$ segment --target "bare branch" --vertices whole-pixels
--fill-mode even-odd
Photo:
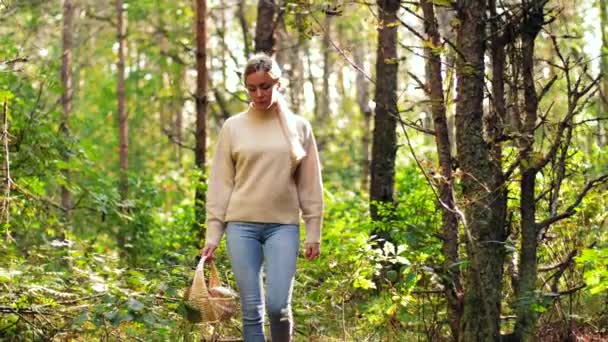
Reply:
[[[545,229],[554,223],[563,219],[570,217],[575,214],[575,210],[580,204],[589,191],[593,189],[597,184],[602,184],[608,181],[608,174],[605,174],[588,182],[583,190],[578,195],[576,199],[565,211],[560,214],[550,217],[544,220],[537,224],[539,230]]]
[[[195,149],[194,147],[186,145],[182,141],[178,141],[176,138],[174,133],[165,128],[163,128],[163,133],[168,137],[171,142],[183,148],[185,148],[194,151]]]
[[[557,293],[546,294],[544,295],[545,297],[556,298],[563,296],[572,294],[586,287],[588,285],[584,284],[582,284],[575,287],[562,291],[556,292]]]
[[[539,103],[542,99],[544,97],[554,84],[557,79],[557,77],[558,76],[554,75],[547,84],[545,84],[538,97],[538,99]]]

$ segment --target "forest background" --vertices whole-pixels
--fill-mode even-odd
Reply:
[[[239,74],[253,52],[273,53],[284,70],[285,94],[295,112],[311,120],[322,157],[326,207],[321,257],[312,263],[301,259],[293,296],[297,341],[559,341],[576,338],[608,339],[608,121],[608,2],[604,0],[472,0],[368,1],[262,0],[256,1],[180,0],[0,0],[0,214],[3,242],[0,248],[0,340],[39,340],[239,340],[239,319],[216,326],[190,323],[181,297],[189,284],[204,232],[205,176],[217,133],[226,118],[247,108],[247,95]],[[235,286],[223,244],[215,260],[227,284]]]

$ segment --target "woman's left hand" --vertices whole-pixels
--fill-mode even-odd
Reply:
[[[317,258],[320,254],[320,243],[316,243],[306,242],[304,245],[305,251],[304,256],[309,260],[313,260]]]

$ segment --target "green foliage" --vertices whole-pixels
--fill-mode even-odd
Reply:
[[[206,189],[193,165],[194,129],[192,87],[194,82],[193,9],[191,1],[127,1],[128,44],[126,85],[129,122],[129,193],[124,200],[118,192],[118,134],[116,112],[116,36],[112,5],[84,1],[76,21],[74,55],[74,94],[69,137],[59,133],[62,119],[60,74],[61,52],[61,3],[57,1],[0,1],[0,62],[26,57],[27,61],[0,64],[0,111],[6,101],[9,139],[8,156],[1,145],[2,168],[8,158],[13,184],[8,195],[2,173],[2,233],[5,241],[0,247],[0,340],[198,340],[214,335],[239,336],[238,319],[213,330],[212,326],[188,324],[181,296],[190,282],[201,241],[194,230],[194,189]],[[361,190],[363,123],[354,88],[354,72],[331,47],[330,97],[332,112],[320,128],[307,105],[300,106],[313,123],[316,135],[326,137],[321,154],[326,191],[326,210],[321,257],[312,263],[301,258],[294,288],[294,312],[297,324],[297,340],[390,341],[441,340],[447,337],[444,283],[438,270],[443,262],[440,237],[441,213],[423,175],[404,158],[397,161],[394,204],[379,206],[381,221],[371,222],[366,189]],[[549,317],[581,318],[599,325],[608,321],[605,312],[608,261],[606,225],[607,201],[605,187],[590,192],[572,217],[549,227],[538,253],[539,265],[553,265],[574,250],[581,251],[574,267],[568,268],[556,282],[557,290],[587,287],[565,300],[553,292],[535,292],[517,302]],[[286,1],[284,17],[287,28],[306,40],[310,70],[289,61],[288,76],[307,78],[304,91],[308,103],[321,82],[320,24],[328,12],[332,15],[332,39],[346,57],[352,57],[354,49],[367,48],[362,66],[371,71],[377,24],[368,7],[351,1]],[[229,86],[242,60],[241,26],[238,20],[226,20],[224,43],[219,37],[221,10],[230,19],[232,9],[219,2],[209,2],[208,61],[212,89],[225,97],[225,107],[209,92],[208,133],[211,147],[225,110],[234,114],[243,108],[244,91]],[[604,173],[608,164],[608,149],[588,141],[595,127],[576,124],[556,211],[561,212],[573,202],[586,182]],[[538,143],[529,159],[521,161],[523,167],[537,165],[552,141],[562,113],[568,109],[566,80],[560,77],[541,101],[543,124],[534,134]],[[551,216],[551,186],[556,181],[558,166],[550,163],[537,177],[538,221]],[[507,183],[512,234],[507,246],[512,257],[519,248],[516,233],[520,222],[518,182]],[[223,243],[216,254],[216,262],[225,281],[236,287]],[[398,101],[404,113],[421,101],[407,81]],[[517,160],[519,133],[509,132],[515,139],[504,144],[505,166]],[[571,12],[567,35],[582,35],[588,30],[575,10]],[[75,205],[68,218],[60,207],[59,188],[68,187]],[[537,58],[544,69],[546,59],[558,64],[555,57],[543,55],[552,48],[550,39],[538,39]],[[560,39],[558,47],[584,57],[584,46],[579,39]],[[435,157],[432,140],[413,140],[414,149],[431,161]],[[577,123],[595,117],[599,111],[598,100],[578,114]],[[511,314],[514,292],[506,278],[504,314]],[[252,34],[256,5],[248,2],[243,11]],[[417,43],[405,40],[409,50],[402,57],[414,66]],[[422,45],[444,56],[455,52],[422,41]],[[177,143],[177,112],[182,114],[181,140]],[[551,274],[537,287],[545,291],[554,279]],[[420,8],[413,2],[402,4],[414,13]],[[125,236],[125,249],[118,248],[117,236]],[[435,6],[447,6],[451,1],[433,0]],[[572,65],[572,73],[591,72]],[[386,242],[371,233],[386,233]],[[547,81],[539,73],[537,87]],[[450,25],[456,29],[460,20],[452,19]],[[465,258],[455,267],[467,267]],[[463,73],[475,72],[467,64]]]
[[[585,249],[580,256],[576,258],[577,263],[578,263],[585,268],[584,277],[586,285],[589,287],[588,291],[593,295],[604,293],[608,290],[608,246],[601,247],[597,247]]]

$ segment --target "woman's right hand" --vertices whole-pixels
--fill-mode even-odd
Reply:
[[[201,254],[200,252],[201,257],[205,257],[206,260],[212,260],[214,252],[217,247],[216,245],[212,244],[206,244],[201,250]]]

